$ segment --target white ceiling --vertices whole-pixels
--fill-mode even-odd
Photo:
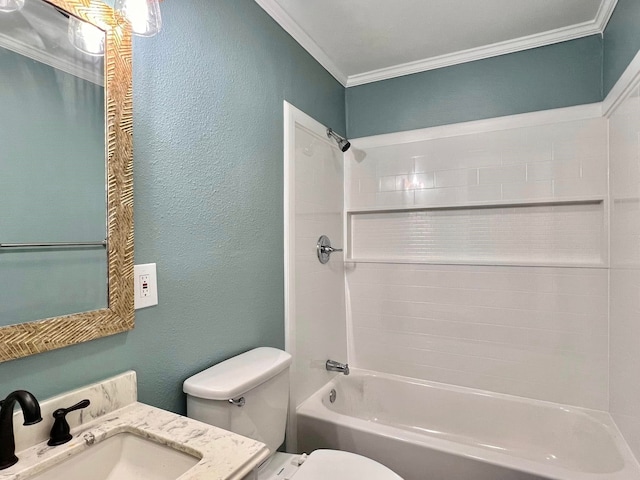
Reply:
[[[344,85],[351,86],[517,51],[581,37],[602,32],[618,0],[327,0],[255,0],[335,77]]]

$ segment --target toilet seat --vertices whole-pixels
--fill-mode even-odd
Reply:
[[[379,480],[402,480],[402,478],[386,467],[375,461],[360,455],[342,451],[321,449],[311,453],[290,478],[294,480],[351,480],[356,479]]]

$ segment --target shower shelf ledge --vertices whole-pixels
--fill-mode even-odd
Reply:
[[[609,267],[608,263],[603,261],[597,262],[559,262],[537,261],[524,260],[520,261],[497,261],[489,260],[485,261],[471,260],[453,260],[449,259],[437,260],[426,260],[420,257],[412,258],[407,257],[397,258],[355,258],[349,257],[344,260],[346,265],[362,263],[371,264],[407,264],[430,265],[487,266],[529,267],[552,268],[576,268],[599,269],[606,269]]]
[[[468,265],[565,267],[582,268],[606,268],[608,264],[608,206],[605,198],[600,196],[536,202],[483,204],[346,211],[347,249],[345,263],[384,263]]]
[[[594,196],[565,197],[557,198],[544,198],[519,201],[514,200],[473,202],[431,205],[407,205],[364,207],[347,207],[344,212],[348,215],[363,213],[381,213],[404,212],[430,210],[454,210],[484,208],[502,208],[532,206],[556,206],[577,204],[594,203],[606,204],[608,198],[599,194]]]

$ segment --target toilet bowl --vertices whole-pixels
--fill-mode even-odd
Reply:
[[[315,451],[308,455],[276,453],[264,467],[259,469],[253,478],[259,480],[357,480],[361,479],[372,480],[403,480],[397,474],[381,464],[363,456],[342,451],[322,449]]]
[[[289,367],[291,363],[291,354],[274,348],[260,347],[217,364],[185,380],[183,390],[187,395],[187,415],[192,418],[265,443],[272,453],[271,457],[258,468],[249,479],[268,480],[351,480],[360,478],[370,480],[403,480],[398,475],[378,462],[356,454],[334,450],[317,450],[308,454],[288,454],[275,452],[284,441],[289,396]]]

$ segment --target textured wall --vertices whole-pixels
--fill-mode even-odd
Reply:
[[[383,81],[346,89],[348,135],[353,138],[508,115],[597,102],[602,101],[602,38],[595,35],[576,40]]]
[[[605,95],[611,90],[640,48],[640,12],[640,2],[636,0],[618,0],[616,8],[604,32],[604,59],[603,78]]]
[[[283,99],[344,133],[344,89],[251,0],[184,0],[163,2],[164,30],[152,39],[136,38],[134,43],[135,195],[136,263],[158,262],[160,305],[137,312],[135,331],[0,365],[0,384],[6,394],[14,388],[26,388],[43,398],[131,368],[138,371],[140,401],[183,413],[182,380],[214,362],[259,345],[283,347],[283,202]]]

